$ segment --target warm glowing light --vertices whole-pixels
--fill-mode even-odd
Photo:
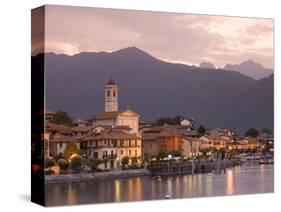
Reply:
[[[80,155],[76,153],[72,154],[69,158],[69,162],[71,162],[72,159],[76,157],[79,157]]]
[[[120,181],[118,180],[116,180],[114,185],[115,189],[115,200],[116,202],[120,202],[121,198],[120,200]]]
[[[227,173],[227,186],[226,191],[228,195],[233,195],[234,193],[234,179],[233,172],[232,170],[228,170]]]

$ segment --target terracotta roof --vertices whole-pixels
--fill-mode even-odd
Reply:
[[[62,136],[57,136],[51,139],[50,138],[50,142],[58,142],[56,143],[65,142],[75,142],[78,140],[70,136],[60,135]]]
[[[164,130],[160,132],[159,137],[167,137],[178,136],[182,136],[180,134],[172,131]]]
[[[159,127],[150,127],[152,128],[147,128],[143,130],[143,133],[159,133],[163,130]]]
[[[250,143],[256,143],[256,139],[248,137],[245,137],[240,140],[241,143],[244,139],[244,141],[248,141]]]
[[[91,126],[76,126],[78,127],[73,127],[72,130],[74,132],[89,132],[90,131],[95,127]]]
[[[131,130],[133,129],[128,126],[118,125],[120,126],[116,126],[112,129],[123,130]]]
[[[96,140],[113,139],[139,139],[142,137],[135,135],[137,134],[131,134],[120,131],[106,131],[108,132],[104,132],[99,135],[95,136],[93,135],[84,137],[82,140]]]
[[[142,139],[145,140],[156,140],[159,134],[160,133],[142,133]]]
[[[65,125],[59,124],[55,124],[51,122],[47,121],[45,127],[46,125],[46,131],[59,132],[63,134],[70,134],[72,133],[72,129],[69,127]]]
[[[94,129],[99,127],[107,129],[111,129],[113,127],[110,125],[96,125],[92,128]]]
[[[113,112],[104,112],[95,117],[95,120],[112,119],[116,119],[117,117],[120,113],[119,111],[115,111]]]
[[[184,139],[191,141],[197,141],[201,142],[203,141],[198,138],[191,137],[187,136],[185,136]]]
[[[211,140],[227,141],[228,141],[230,137],[228,138],[223,137],[225,136],[215,136],[205,135],[203,136]]]
[[[239,142],[235,141],[234,142],[227,144],[230,145],[241,145]]]
[[[111,119],[116,119],[118,115],[120,115],[121,114],[129,111],[134,114],[138,116],[140,115],[133,110],[129,108],[125,109],[127,110],[120,111],[104,112],[98,115],[94,118],[94,120],[98,120]]]
[[[156,126],[149,129],[144,130],[142,134],[143,139],[152,140],[157,138],[158,137],[166,137],[177,136],[181,136],[181,135],[176,129],[167,127],[168,126]]]

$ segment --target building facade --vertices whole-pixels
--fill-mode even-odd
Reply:
[[[106,169],[120,169],[122,163],[122,159],[127,156],[129,160],[129,165],[140,165],[141,161],[140,159],[141,153],[141,137],[137,135],[124,132],[125,131],[116,130],[114,128],[108,131],[106,130],[99,135],[88,136],[82,139],[85,144],[87,154],[88,158],[96,160],[101,160],[103,161],[98,168],[103,170]]]
[[[93,121],[93,125],[96,126],[101,125],[106,126],[110,126],[114,127],[119,126],[126,126],[132,128],[131,133],[139,133],[139,114],[134,111],[130,108],[129,107],[126,109],[122,111],[118,111],[118,85],[112,80],[110,80],[105,86],[105,112],[103,112],[97,116],[95,118]]]

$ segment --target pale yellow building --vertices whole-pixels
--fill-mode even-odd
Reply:
[[[122,164],[122,158],[126,156],[129,157],[129,165],[132,165],[134,159],[138,160],[136,164],[140,165],[141,159],[140,161],[141,151],[141,138],[139,135],[127,133],[113,128],[113,129],[104,131],[99,135],[89,136],[82,139],[86,143],[87,157],[93,159],[98,160],[103,160],[103,163],[98,167],[101,169],[119,169]]]

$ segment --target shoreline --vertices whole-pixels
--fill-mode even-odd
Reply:
[[[82,182],[96,180],[120,179],[135,177],[144,176],[153,176],[160,175],[164,176],[173,175],[184,175],[182,174],[192,175],[192,173],[190,172],[175,173],[163,174],[156,174],[147,169],[137,169],[133,170],[117,170],[105,172],[85,173],[65,174],[61,174],[45,175],[45,185],[59,183],[65,183]],[[214,170],[207,172],[195,172],[194,175],[211,172]],[[226,169],[231,167],[235,167],[233,166],[228,166],[230,167],[226,167]]]
[[[61,174],[45,175],[45,184],[66,183],[81,182],[95,180],[114,179],[118,179],[142,176],[151,176],[151,172],[149,170],[145,169],[139,169],[135,170],[122,170],[105,172],[87,173],[67,174]]]

